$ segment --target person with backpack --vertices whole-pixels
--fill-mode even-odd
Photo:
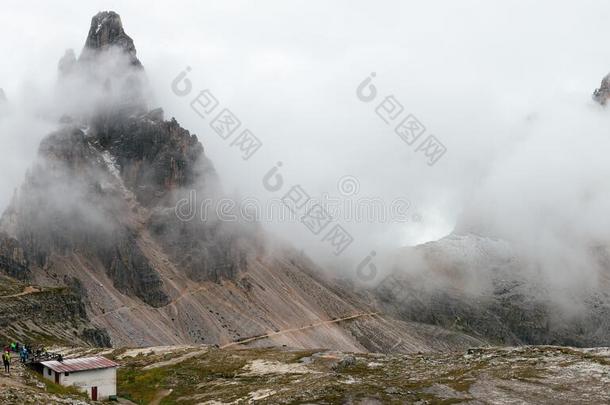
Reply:
[[[5,351],[2,357],[3,359],[3,361],[5,372],[6,373],[10,374],[10,368],[11,356],[9,351]]]

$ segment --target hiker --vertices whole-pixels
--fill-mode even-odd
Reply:
[[[21,362],[24,363],[27,361],[28,357],[28,352],[26,347],[24,346],[23,346],[20,353]]]
[[[5,351],[2,357],[3,357],[3,361],[5,372],[10,374],[10,368],[11,356],[9,351]]]
[[[11,352],[16,352],[16,344],[15,342],[11,342],[10,346]]]

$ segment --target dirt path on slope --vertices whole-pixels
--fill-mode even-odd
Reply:
[[[150,364],[142,368],[142,370],[148,370],[177,364],[185,361],[191,358],[204,354],[208,352],[208,348],[203,348],[203,349],[192,351],[174,358],[167,360],[155,363]]]
[[[23,366],[19,361],[12,355],[10,371],[11,370],[10,374],[5,373],[3,367],[0,371],[0,387],[6,386],[22,388],[27,388],[24,379],[25,370]]]
[[[0,299],[7,298],[13,298],[22,296],[35,293],[42,291],[41,290],[32,286],[26,286],[22,292],[20,293],[10,295],[0,296]]]
[[[250,343],[254,341],[291,333],[305,330],[321,326],[345,321],[359,318],[369,316],[376,316],[380,314],[377,312],[373,312],[369,313],[363,313],[340,318],[331,320],[317,322],[306,326],[294,328],[286,329],[271,333],[257,336],[233,342],[220,346],[220,349],[224,349],[244,344]]]

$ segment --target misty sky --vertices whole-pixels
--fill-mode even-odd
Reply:
[[[125,30],[132,37],[153,86],[156,105],[200,137],[228,192],[266,199],[275,197],[261,187],[261,178],[278,160],[283,163],[282,173],[290,184],[301,184],[313,197],[325,193],[338,196],[337,181],[348,174],[359,179],[359,197],[379,197],[388,203],[397,198],[410,201],[409,217],[416,216],[422,221],[387,224],[342,222],[355,235],[354,251],[361,252],[423,242],[447,235],[458,222],[467,229],[509,238],[530,235],[533,248],[562,249],[574,240],[600,240],[609,238],[605,209],[608,205],[610,113],[593,104],[590,95],[610,68],[610,51],[606,45],[610,35],[610,3],[601,1],[426,1],[335,1],[249,1],[135,2],[131,1],[41,2],[3,0],[0,18],[0,83],[11,103],[11,117],[0,121],[1,171],[0,206],[4,207],[33,159],[38,143],[55,125],[44,104],[53,88],[58,60],[68,47],[81,51],[93,15],[100,10],[113,10],[121,14]],[[243,161],[239,153],[210,130],[207,123],[189,109],[189,97],[179,98],[171,92],[170,83],[187,65],[193,69],[189,76],[196,90],[209,88],[265,145],[250,161]],[[400,140],[374,112],[377,101],[368,105],[356,98],[356,88],[372,71],[381,97],[392,95],[447,147],[447,153],[435,166],[428,166],[423,155]],[[317,242],[294,224],[273,224],[272,229],[292,235],[292,244],[315,248]]]

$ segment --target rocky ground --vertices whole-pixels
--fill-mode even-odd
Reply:
[[[449,404],[453,403],[476,404],[597,404],[610,403],[610,348],[582,349],[551,346],[528,346],[508,348],[491,347],[448,353],[422,353],[406,355],[393,355],[350,353],[322,350],[296,350],[285,348],[220,349],[208,346],[165,346],[140,349],[110,349],[64,350],[67,356],[98,352],[120,362],[118,390],[120,396],[139,404],[291,404],[295,403],[322,404]]]
[[[0,403],[4,405],[43,404],[55,405],[59,404],[82,405],[90,404],[86,396],[70,388],[62,387],[45,381],[37,374],[27,369],[20,364],[17,359],[13,359],[12,369],[10,374],[0,372]]]

